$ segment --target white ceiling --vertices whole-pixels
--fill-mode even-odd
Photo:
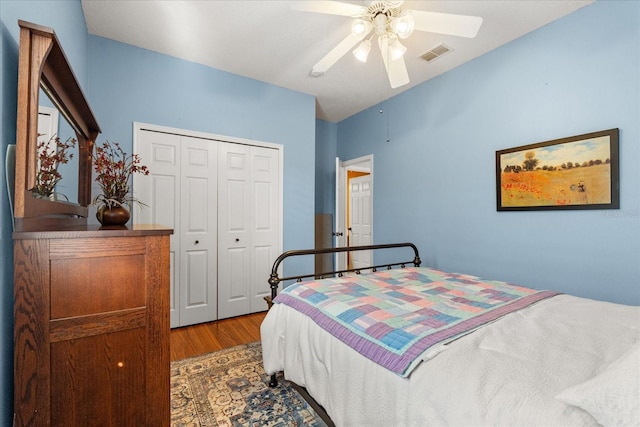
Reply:
[[[316,99],[317,118],[337,122],[490,51],[589,4],[594,0],[537,0],[405,1],[401,8],[478,16],[484,19],[477,37],[471,39],[416,31],[402,43],[408,48],[405,57],[410,83],[397,89],[390,88],[376,43],[366,64],[359,62],[349,52],[321,77],[311,77],[309,73],[313,65],[349,34],[352,19],[348,17],[291,10],[292,1],[153,0],[81,0],[89,33],[197,63],[278,86],[313,95]],[[419,57],[442,42],[454,50],[429,64]],[[368,6],[371,1],[346,1],[350,3]]]

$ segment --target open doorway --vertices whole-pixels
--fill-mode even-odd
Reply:
[[[356,246],[373,244],[373,154],[344,161],[336,157],[336,186],[335,243],[336,247]],[[370,266],[372,262],[372,256],[371,251],[360,251],[356,252],[336,254],[335,264],[338,270]]]

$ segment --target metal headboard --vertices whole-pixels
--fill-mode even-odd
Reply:
[[[271,288],[271,297],[273,300],[276,296],[279,283],[283,281],[292,280],[300,281],[307,278],[319,278],[336,275],[340,277],[345,273],[354,272],[359,275],[362,270],[371,270],[375,272],[380,268],[385,268],[390,269],[395,266],[399,266],[404,268],[406,264],[412,264],[418,268],[421,263],[417,247],[412,243],[394,243],[392,244],[384,244],[331,248],[296,250],[287,251],[281,254],[275,261],[268,281]],[[413,248],[414,256],[413,260],[375,265],[363,268],[353,268],[320,273],[298,275],[280,278],[278,274],[278,269],[281,263],[287,258],[296,256],[300,256],[335,253],[398,248],[402,248],[407,247]]]

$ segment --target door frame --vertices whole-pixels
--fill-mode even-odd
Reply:
[[[347,245],[346,233],[347,235],[346,225],[348,222],[346,205],[350,202],[347,197],[348,179],[348,171],[366,172],[370,174],[371,178],[371,195],[370,199],[371,225],[371,241],[374,242],[374,216],[373,212],[374,198],[374,155],[370,154],[352,159],[341,161],[339,157],[336,158],[336,188],[335,221],[335,247],[343,247]],[[341,270],[346,269],[347,263],[347,255],[345,251],[342,253],[336,253],[334,262],[337,270]],[[370,261],[372,261],[372,252],[368,250]]]

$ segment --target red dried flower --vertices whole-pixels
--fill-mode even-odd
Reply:
[[[143,206],[145,205],[136,199],[130,194],[129,179],[135,173],[149,174],[149,169],[145,166],[140,164],[140,157],[136,154],[128,155],[117,142],[112,143],[105,141],[102,146],[96,145],[93,157],[94,168],[97,174],[96,180],[103,192],[94,198],[93,204],[102,204],[110,207],[128,205],[130,209],[133,203],[137,203]]]
[[[75,147],[76,140],[70,137],[63,143],[58,136],[53,135],[49,141],[41,140],[37,146],[37,153],[38,167],[35,186],[30,190],[36,195],[44,197],[49,197],[54,193],[55,187],[62,177],[58,170],[58,165],[68,163],[69,159],[73,159],[73,153],[67,153],[71,148]]]

